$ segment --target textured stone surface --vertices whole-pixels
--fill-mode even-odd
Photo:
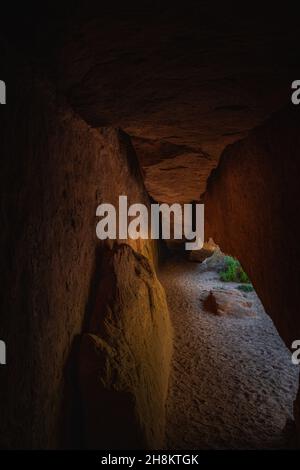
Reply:
[[[0,108],[1,198],[1,222],[0,245],[2,255],[0,267],[1,310],[0,327],[1,338],[7,342],[7,366],[0,369],[0,446],[12,448],[44,448],[75,445],[73,440],[82,438],[72,433],[81,431],[75,372],[78,339],[93,305],[94,295],[99,278],[99,266],[102,251],[95,230],[97,220],[95,213],[97,205],[103,202],[115,202],[120,194],[128,194],[129,203],[148,202],[136,157],[127,135],[116,129],[104,129],[100,132],[91,128],[72,112],[46,84],[36,79],[29,67],[12,65],[12,55],[8,54],[7,68],[2,54],[5,78],[9,79],[9,105]],[[151,259],[153,251],[151,244],[132,241],[132,247]]]
[[[296,399],[294,403],[294,416],[296,424],[297,433],[298,443],[299,448],[300,446],[300,386],[298,389],[298,393]],[[300,381],[300,375],[299,377],[299,383]]]
[[[253,303],[256,316],[240,318],[213,315],[206,312],[199,298],[204,297],[208,291],[220,286],[219,273],[204,270],[203,265],[186,261],[182,259],[170,259],[162,268],[159,277],[165,289],[174,330],[174,349],[170,391],[167,402],[167,448],[172,449],[241,449],[286,448],[294,443],[289,441],[292,436],[286,432],[286,421],[292,419],[293,401],[297,392],[297,383],[299,368],[293,365],[290,359],[290,353],[279,336],[270,318],[265,313],[261,303],[255,292],[247,293],[247,299]],[[232,289],[237,285],[233,283],[222,283],[224,287]]]
[[[77,112],[94,128],[107,128],[99,134],[86,125],[67,108],[58,107],[59,98],[38,85],[30,72],[28,82],[22,69],[6,70],[4,56],[1,50],[1,78],[9,83],[8,106],[0,108],[1,137],[1,253],[1,333],[10,345],[7,356],[20,358],[16,369],[2,369],[0,394],[7,407],[1,410],[1,433],[4,446],[48,447],[56,444],[61,403],[60,392],[64,390],[63,374],[69,375],[69,369],[63,371],[74,338],[81,330],[84,310],[90,311],[90,289],[95,280],[95,217],[86,209],[130,186],[134,172],[124,168],[124,160],[120,166],[113,156],[120,153],[119,139],[129,141],[122,133],[107,131],[108,126],[120,126],[131,135],[143,167],[146,185],[153,197],[167,202],[197,200],[206,187],[206,180],[225,146],[243,137],[255,126],[290,99],[290,83],[298,74],[297,28],[298,17],[280,5],[251,5],[245,15],[245,5],[225,2],[216,9],[215,3],[197,0],[179,7],[173,2],[122,3],[78,2],[80,9],[60,3],[55,19],[46,5],[31,12],[28,1],[14,9],[11,22],[5,17],[1,31],[30,57],[30,62],[45,70]],[[210,211],[208,227],[221,247],[238,256],[252,279],[267,310],[287,344],[299,336],[299,317],[295,298],[299,285],[297,225],[299,210],[298,175],[299,128],[296,114],[268,125],[226,150],[226,160],[213,178],[206,199]],[[151,251],[148,244],[134,247],[148,256]]]
[[[252,132],[249,137],[227,148],[222,157],[219,167],[211,176],[205,198],[206,215],[205,226],[206,236],[211,236],[223,251],[237,257],[248,274],[267,312],[273,320],[281,336],[289,348],[294,340],[300,338],[300,318],[298,312],[298,290],[300,275],[300,248],[298,236],[300,205],[299,183],[300,165],[299,151],[300,145],[300,116],[297,108],[292,106],[275,115],[266,123]]]
[[[122,245],[106,253],[102,265],[102,273],[94,309],[80,348],[80,384],[84,413],[84,426],[88,447],[105,449],[110,448],[120,449],[153,448],[162,448],[164,440],[165,416],[165,400],[167,395],[170,364],[172,335],[167,306],[164,292],[148,260],[135,252],[126,245]]]
[[[217,6],[210,1],[190,0],[185,4],[176,0],[160,2],[131,0],[130,4],[117,0],[111,4],[97,1],[87,3],[80,1],[68,8],[60,4],[55,19],[50,23],[51,12],[45,10],[43,20],[30,19],[36,26],[27,28],[22,17],[24,32],[22,43],[37,29],[37,41],[33,40],[35,47],[40,49],[40,61],[44,64],[59,88],[79,114],[93,127],[114,126],[121,127],[131,136],[144,169],[146,187],[155,200],[169,202],[186,202],[198,199],[205,189],[207,177],[227,145],[243,137],[255,126],[290,99],[290,84],[297,76],[298,52],[295,46],[297,42],[298,20],[291,9],[274,4],[270,7],[267,3],[253,1],[245,14],[245,5],[239,1],[219,2]]]
[[[246,299],[241,293],[234,289],[214,288],[209,293],[205,298],[203,302],[204,307],[207,311],[220,316],[230,316],[238,318],[250,317],[255,315],[252,302]]]
[[[212,239],[208,240],[208,242],[204,242],[203,247],[199,250],[193,250],[189,252],[189,256],[188,257],[190,261],[198,262],[201,263],[215,254],[218,255],[219,253],[221,257],[222,255],[218,246],[214,243]]]
[[[205,224],[206,237],[211,236],[224,252],[237,257],[250,277],[266,309],[289,347],[294,339],[300,337],[300,323],[297,305],[297,288],[300,276],[300,269],[296,260],[300,259],[299,245],[297,236],[298,218],[300,207],[298,176],[300,169],[299,149],[300,143],[300,122],[298,109],[291,107],[275,115],[262,126],[253,131],[249,137],[227,148],[223,154],[218,168],[211,176],[205,198],[206,219]]]
[[[146,187],[155,200],[169,202],[186,202],[199,199],[205,188],[208,175],[217,162],[224,147],[240,138],[288,99],[287,89],[294,78],[287,68],[287,63],[293,59],[293,31],[290,24],[286,32],[283,14],[276,16],[276,8],[267,9],[268,22],[263,21],[263,7],[260,3],[261,17],[249,11],[246,16],[243,5],[231,7],[218,5],[218,13],[206,2],[191,2],[186,10],[174,1],[161,5],[128,9],[127,5],[111,12],[111,7],[101,8],[101,14],[80,23],[75,21],[72,32],[63,43],[56,67],[56,74],[62,90],[66,93],[75,109],[93,126],[114,125],[120,126],[132,137],[144,169]],[[274,61],[273,52],[277,46],[277,53]]]

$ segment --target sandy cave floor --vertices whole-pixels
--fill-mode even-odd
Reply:
[[[299,368],[291,363],[291,355],[280,338],[271,320],[266,314],[255,292],[245,294],[255,305],[257,316],[244,318],[219,317],[204,311],[201,300],[212,287],[220,286],[232,289],[238,286],[234,283],[221,283],[216,272],[204,271],[200,264],[180,259],[171,259],[165,263],[160,272],[159,277],[166,290],[169,307],[174,330],[174,351],[167,410],[166,447],[170,449],[225,449],[258,448],[282,448],[290,446],[291,425],[285,426],[292,418],[292,408],[297,389]]]

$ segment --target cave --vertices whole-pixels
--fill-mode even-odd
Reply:
[[[290,352],[279,335],[271,319],[267,314],[250,280],[244,281],[239,278],[227,279],[225,274],[232,276],[232,271],[223,269],[229,261],[231,267],[234,258],[224,254],[216,244],[205,244],[205,249],[187,255],[185,251],[176,249],[174,253],[170,254],[158,271],[159,278],[165,290],[174,333],[172,362],[168,397],[166,404],[166,444],[168,449],[177,449],[184,451],[191,449],[213,450],[218,449],[278,449],[295,448],[293,414],[293,403],[296,397],[298,384],[298,368],[293,365]]]
[[[292,361],[293,346],[300,338],[298,291],[300,276],[300,252],[297,234],[300,205],[300,108],[296,98],[300,64],[296,48],[298,36],[297,16],[287,7],[250,3],[246,14],[244,5],[233,0],[216,6],[207,1],[166,2],[83,2],[79,0],[72,2],[26,2],[15,10],[8,5],[4,9],[0,45],[0,104],[1,203],[0,434],[0,449],[152,449],[229,449],[300,448],[299,366]],[[194,229],[198,204],[204,207],[204,245],[201,250],[185,249],[186,240],[123,236],[116,229],[114,239],[97,237],[97,207],[102,204],[118,207],[120,196],[127,196],[128,205],[141,204],[150,210],[156,204],[192,204]],[[216,252],[236,258],[255,289],[248,293],[232,287],[235,300],[255,305],[255,315],[222,315],[220,281],[206,267]],[[179,389],[185,373],[193,387]],[[183,395],[190,393],[191,408],[186,407]],[[190,342],[200,347],[183,354]]]

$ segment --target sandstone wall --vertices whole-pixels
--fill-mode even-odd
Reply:
[[[8,448],[44,448],[81,446],[82,440],[81,399],[77,384],[77,365],[80,336],[87,326],[101,274],[100,266],[103,249],[96,237],[96,206],[102,202],[115,202],[120,193],[128,195],[129,203],[148,201],[135,155],[127,135],[116,129],[93,130],[76,116],[44,82],[35,78],[34,72],[24,64],[17,67],[8,54],[3,78],[9,83],[7,105],[0,108],[1,197],[0,266],[1,311],[0,324],[0,336],[7,344],[7,365],[0,368],[0,446]],[[163,357],[164,349],[162,342],[157,342],[147,349],[149,368],[157,369],[157,357],[160,357],[164,372],[168,377],[168,357]],[[140,295],[145,295],[143,302],[147,305],[152,295],[158,295],[161,300],[159,313],[164,319],[168,315],[160,286],[156,280],[150,290],[144,289]],[[147,262],[151,266],[155,251],[150,242],[131,242],[132,248],[146,257],[142,264]],[[165,385],[155,384],[154,396],[162,411],[165,395]],[[137,326],[133,340],[148,341],[141,321]],[[138,309],[139,318],[147,316],[147,326],[152,327],[149,313]],[[150,408],[153,399],[151,389],[144,398]],[[142,362],[139,349],[130,367]],[[158,425],[163,427],[164,412],[160,417],[157,413]],[[152,325],[161,335],[159,322]],[[142,379],[147,381],[148,369]]]
[[[237,257],[250,277],[258,294],[262,301],[267,312],[273,320],[281,336],[290,349],[293,340],[300,338],[300,320],[298,298],[300,275],[300,248],[298,236],[300,205],[300,188],[299,184],[300,164],[300,119],[299,110],[292,106],[276,114],[263,125],[250,133],[249,137],[226,148],[217,169],[211,175],[205,196],[205,238],[212,237],[218,243],[223,251]]]
[[[91,317],[88,332],[84,336],[80,352],[80,381],[83,398],[85,430],[88,446],[94,448],[136,449],[161,448],[164,440],[164,427],[165,403],[168,387],[168,371],[165,366],[170,363],[171,351],[171,329],[164,291],[156,277],[153,267],[146,258],[132,250],[128,245],[119,245],[113,250],[107,250],[103,260],[103,274],[97,294],[94,310]]]

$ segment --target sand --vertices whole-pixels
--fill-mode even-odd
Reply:
[[[290,438],[292,430],[292,408],[298,385],[299,368],[291,363],[291,355],[279,336],[271,320],[265,312],[255,292],[244,295],[253,302],[257,316],[245,318],[220,317],[204,311],[201,301],[212,287],[225,287],[232,290],[238,286],[234,283],[221,283],[217,272],[203,271],[200,264],[178,259],[167,261],[158,275],[166,290],[167,298],[174,330],[174,352],[167,407],[166,447],[170,449],[238,449],[283,448],[291,446]]]

